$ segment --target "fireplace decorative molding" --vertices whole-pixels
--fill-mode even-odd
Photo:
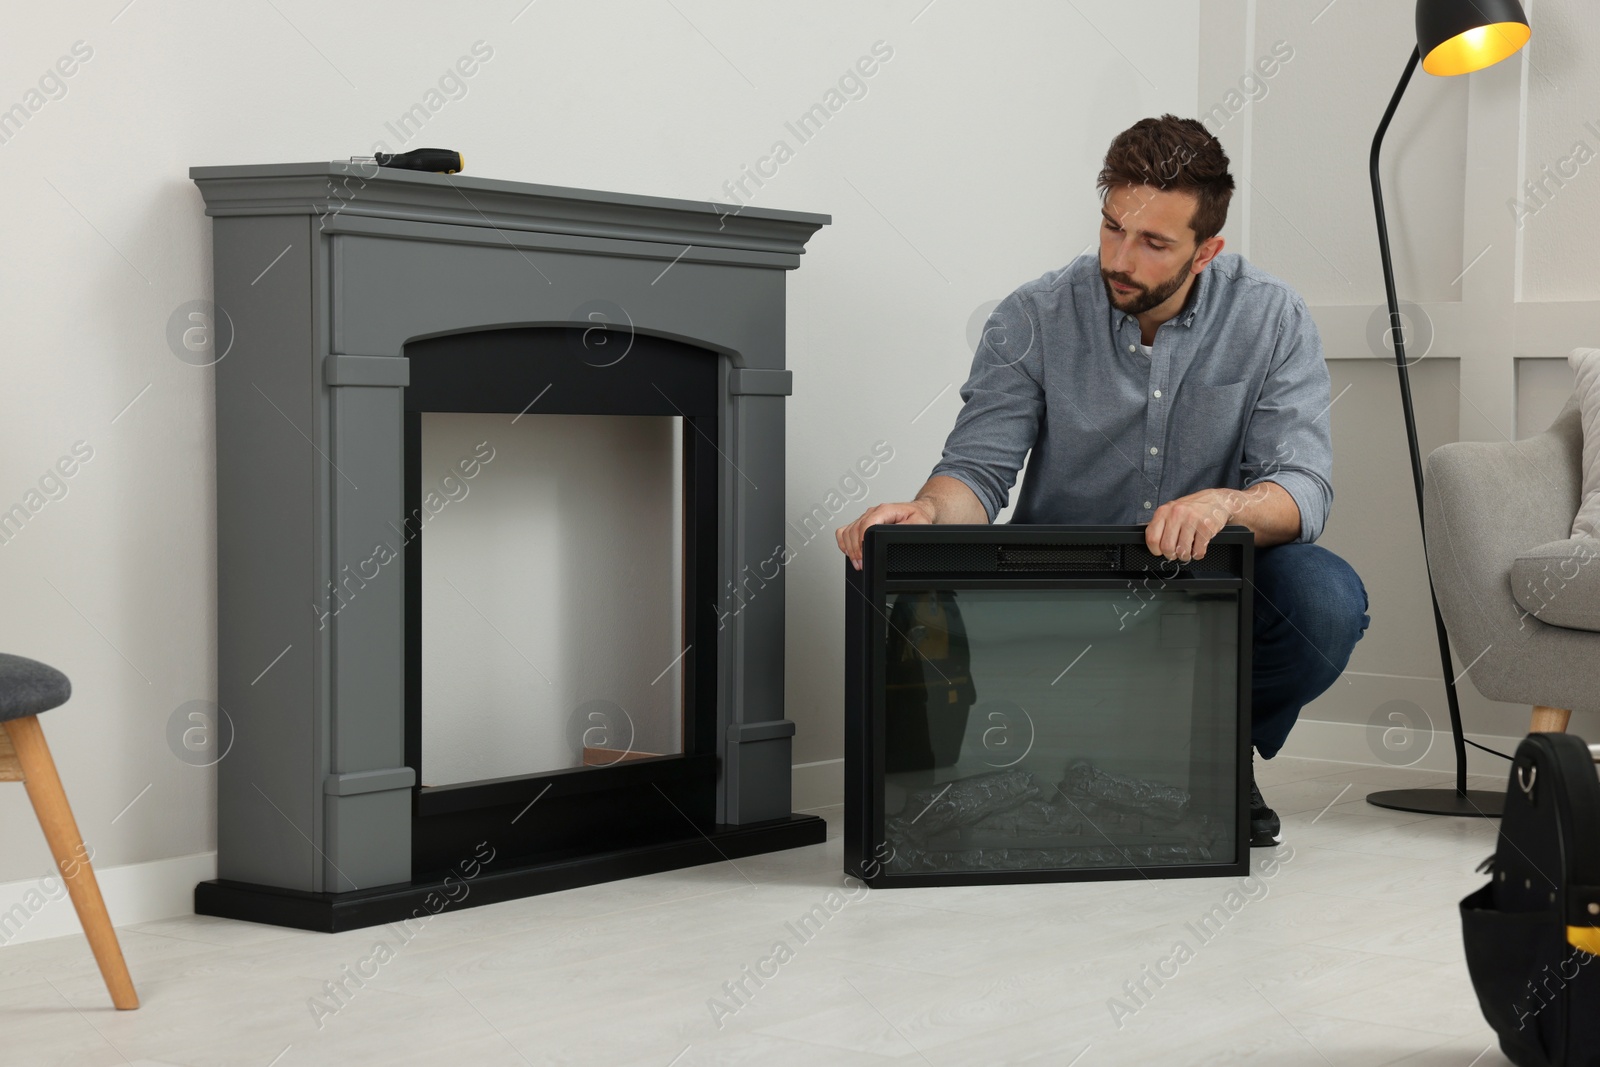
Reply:
[[[785,395],[785,278],[828,215],[749,208],[731,214],[716,204],[328,163],[192,168],[212,220],[215,304],[231,323],[233,343],[216,365],[219,703],[235,731],[232,747],[218,764],[218,879],[196,887],[196,911],[333,931],[412,915],[460,861],[482,861],[485,841],[498,858],[474,878],[471,904],[824,840],[822,821],[790,813],[790,721],[783,716],[784,598],[781,572],[748,601],[733,598],[743,578],[784,541]],[[701,472],[692,520],[711,527],[697,581],[685,581],[685,640],[703,637],[711,653],[685,652],[685,669],[699,671],[682,755],[436,789],[420,785],[408,711],[408,618],[414,617],[416,576],[399,559],[370,572],[375,545],[406,555],[408,413],[417,411],[413,358],[427,351],[433,389],[451,376],[441,339],[463,337],[462,352],[486,351],[487,335],[525,330],[529,360],[552,359],[550,379],[589,372],[551,346],[597,328],[639,345],[639,366],[688,366],[702,355],[715,369],[691,411],[669,385],[638,401],[637,413],[683,415],[686,464]],[[583,414],[579,388],[536,395],[537,365],[517,365],[502,399],[469,410]],[[505,818],[537,800],[541,819]],[[632,829],[613,842],[604,837],[625,820]]]

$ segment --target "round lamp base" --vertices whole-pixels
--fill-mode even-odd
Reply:
[[[1434,815],[1488,818],[1499,818],[1502,814],[1505,796],[1503,792],[1483,790],[1467,790],[1464,795],[1451,788],[1380,790],[1367,795],[1368,803],[1388,809]]]

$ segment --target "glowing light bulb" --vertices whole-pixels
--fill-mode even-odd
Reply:
[[[1469,29],[1441,43],[1424,57],[1423,69],[1433,75],[1445,76],[1469,73],[1486,68],[1514,54],[1529,40],[1532,31],[1526,24],[1515,22],[1502,22]]]

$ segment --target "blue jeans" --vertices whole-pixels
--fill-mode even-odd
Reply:
[[[1281,749],[1303,706],[1328,689],[1345,668],[1355,645],[1370,624],[1367,595],[1362,581],[1346,561],[1316,544],[1290,543],[1256,551],[1255,576],[1251,740],[1262,758],[1271,758]]]

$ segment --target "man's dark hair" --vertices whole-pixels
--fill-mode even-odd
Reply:
[[[1234,185],[1222,144],[1198,121],[1167,114],[1157,118],[1145,118],[1116,136],[1109,148],[1097,184],[1103,193],[1114,186],[1148,185],[1163,190],[1195,192],[1199,201],[1190,222],[1198,243],[1216,235],[1224,225]]]

